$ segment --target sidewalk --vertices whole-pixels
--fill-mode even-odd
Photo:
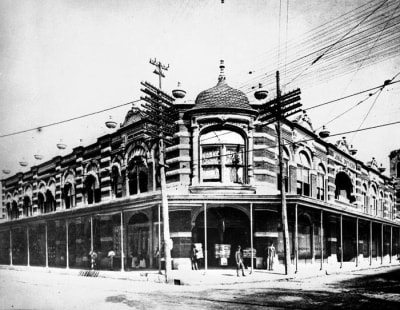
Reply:
[[[356,267],[354,262],[349,262],[343,263],[342,268],[338,263],[333,265],[324,264],[322,271],[320,264],[298,265],[298,272],[291,275],[285,275],[284,265],[280,264],[276,266],[275,270],[271,271],[260,269],[254,269],[252,273],[250,268],[245,271],[246,276],[237,277],[236,273],[236,269],[213,269],[193,271],[194,270],[172,270],[169,279],[169,284],[182,285],[228,285],[248,283],[256,283],[276,281],[286,281],[309,278],[360,270],[374,270],[392,267],[400,267],[399,261],[383,264],[372,264],[374,265],[364,264]],[[157,270],[143,270],[127,271],[123,272],[119,271],[112,271],[98,270],[94,271],[74,269],[48,268],[40,267],[13,266],[0,265],[0,269],[35,272],[42,273],[49,273],[107,278],[135,281],[165,283],[165,278],[164,274],[159,274]]]

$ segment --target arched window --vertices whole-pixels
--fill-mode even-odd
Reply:
[[[24,217],[27,217],[32,216],[32,207],[31,200],[29,196],[25,195],[23,199],[23,213]]]
[[[307,154],[305,152],[301,152],[298,154],[297,163],[297,194],[299,195],[310,196],[310,173],[311,164]]]
[[[45,196],[44,192],[46,191],[42,190],[44,191],[39,191],[37,201],[38,199],[38,209],[40,214],[46,213],[45,212]]]
[[[67,182],[64,186],[63,193],[65,208],[67,209],[71,208],[75,206],[75,188],[73,183]]]
[[[368,213],[368,199],[367,192],[368,190],[366,185],[364,184],[363,183],[362,190],[362,200],[364,211],[364,213]]]
[[[128,163],[129,194],[134,195],[139,193],[143,193],[148,191],[148,171],[146,151],[141,147],[135,147],[130,155],[130,159]]]
[[[285,146],[283,149],[282,158],[283,156],[283,175],[285,186],[285,191],[288,192],[289,190],[289,179],[288,181],[289,170],[288,163],[290,158],[287,150]],[[278,190],[281,190],[281,177],[279,169],[279,159],[278,157],[277,164],[277,186]]]
[[[8,201],[6,204],[7,216],[7,220],[11,220],[12,218],[11,214],[12,210],[12,205],[11,201]]]
[[[18,205],[16,200],[15,199],[12,201],[11,218],[12,219],[18,219],[19,217],[19,210]]]
[[[340,172],[336,175],[335,184],[336,188],[335,193],[335,199],[345,202],[349,203],[353,203],[355,200],[354,196],[352,195],[353,189],[353,185],[349,176],[344,172]]]
[[[378,213],[377,213],[378,215],[383,217],[384,215],[384,206],[385,204],[384,195],[382,191],[380,191],[379,194],[378,209]]]
[[[64,180],[64,184],[62,192],[64,203],[65,208],[68,209],[74,207],[76,203],[75,200],[75,179],[73,174],[72,173],[68,173],[65,178]]]
[[[200,140],[201,166],[200,178],[202,182],[210,182],[233,183],[241,184],[245,183],[245,174],[246,154],[244,138],[238,133],[230,130],[215,130],[201,135]]]
[[[28,185],[25,189],[25,191],[23,201],[23,213],[24,217],[32,216],[32,188],[29,186]]]
[[[44,202],[45,208],[44,208],[45,213],[54,212],[56,208],[55,205],[55,200],[53,192],[49,189],[46,191],[45,198],[45,204]]]
[[[93,174],[89,174],[85,179],[84,185],[85,187],[86,200],[88,204],[92,204],[95,203],[100,202],[101,198],[101,195],[100,188],[98,180],[97,175]]]
[[[317,199],[323,200],[324,202],[325,198],[325,176],[326,172],[322,164],[318,165],[317,178]]]
[[[372,185],[371,189],[371,193],[370,210],[372,215],[377,215],[377,206],[378,204],[377,191],[374,185],[373,187]]]
[[[114,164],[111,169],[111,175],[112,191],[115,197],[117,198],[122,197],[123,189],[123,178],[120,170],[120,166],[115,164]]]

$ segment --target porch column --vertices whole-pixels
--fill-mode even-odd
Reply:
[[[296,203],[295,208],[295,232],[294,230],[295,238],[295,273],[299,272],[298,271],[298,206]]]
[[[370,221],[370,229],[369,238],[370,236],[369,240],[370,238],[369,243],[369,251],[370,265],[372,265],[372,221]]]
[[[94,249],[93,234],[93,216],[91,216],[90,219],[90,227],[91,241],[90,245],[91,247],[91,251],[92,253]]]
[[[341,213],[340,218],[340,268],[342,268],[343,264],[343,216]]]
[[[29,243],[30,245],[29,238],[29,226],[27,226],[27,265],[29,268],[30,264],[30,251],[29,247],[30,249]]]
[[[123,228],[124,224],[123,217],[123,213],[121,210],[120,215],[120,222],[121,220],[120,229],[120,234],[121,250],[120,248],[121,254],[121,272],[122,272],[126,271],[123,269],[125,268],[124,263],[124,240],[123,236],[124,232]]]
[[[254,268],[253,258],[253,205],[254,204],[250,203],[250,232],[251,254],[251,272],[249,273],[252,273]]]
[[[192,185],[198,185],[199,181],[199,167],[198,163],[199,153],[199,127],[197,124],[193,124],[192,127],[193,131],[192,135],[193,147],[194,153],[193,151],[192,166],[193,167],[192,174]]]
[[[162,274],[161,269],[161,204],[158,204],[158,264],[159,274]]]
[[[92,255],[94,251],[93,233],[93,217],[91,214],[90,219],[90,225],[91,241],[91,249],[90,254],[91,252],[90,259],[90,265],[92,270],[94,270],[94,264],[92,259]]]
[[[49,267],[48,262],[48,224],[49,223],[45,222],[45,256],[46,254],[45,259],[45,267],[47,268]]]
[[[356,218],[356,267],[358,267],[359,263],[359,218]]]
[[[12,230],[10,227],[10,234],[9,232],[10,242],[10,247],[9,251],[10,261],[10,266],[14,265],[12,263],[13,259],[12,246],[13,248],[12,243]]]
[[[205,273],[207,272],[208,264],[208,256],[207,245],[208,247],[207,240],[207,205],[208,204],[204,203],[204,240],[205,246],[204,244],[205,266]]]
[[[311,229],[311,237],[312,235],[311,242],[312,240],[311,249],[311,259],[313,265],[315,262],[315,236],[314,238],[315,230],[315,225],[314,220],[312,220]]]
[[[383,258],[384,242],[384,238],[383,233],[384,235],[384,231],[383,222],[381,225],[381,264],[383,264]]]
[[[323,229],[323,210],[321,210],[320,217],[320,240],[321,256],[321,268],[319,269],[323,270],[323,254],[324,250],[323,243],[324,234]]]
[[[67,218],[65,222],[66,228],[66,269],[69,269],[69,222]]]
[[[392,246],[393,230],[393,226],[390,226],[390,259],[389,257],[390,261],[388,262],[392,263]]]

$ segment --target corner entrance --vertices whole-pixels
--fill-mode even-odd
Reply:
[[[207,252],[208,266],[212,267],[229,266],[236,266],[235,259],[235,252],[238,245],[241,245],[242,249],[250,248],[250,223],[248,215],[244,212],[235,208],[229,207],[212,207],[206,209],[206,228],[204,224],[204,211],[200,212],[195,221],[195,226],[192,231],[193,241],[195,243],[201,243],[204,251],[205,243],[205,231],[207,235]],[[204,261],[202,263],[204,266]]]

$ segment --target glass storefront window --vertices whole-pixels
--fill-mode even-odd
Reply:
[[[153,261],[153,253],[151,253],[151,249],[150,232],[151,224],[147,215],[143,213],[136,213],[131,216],[128,222],[127,229],[127,243],[128,247],[127,251],[128,259],[127,265],[127,269],[134,268],[148,268],[150,265],[150,257]]]
[[[12,264],[17,265],[27,265],[27,236],[26,227],[20,227],[12,229]]]
[[[10,247],[10,232],[8,231],[0,231],[0,264],[4,264],[6,265],[10,264],[10,257],[9,253]]]
[[[112,215],[99,215],[93,218],[94,251],[97,255],[96,262],[96,268],[104,270],[121,270],[121,218],[120,213]]]
[[[46,262],[46,250],[45,223],[37,223],[29,225],[29,243],[30,265],[33,266],[45,266]]]
[[[48,224],[48,265],[51,267],[66,267],[66,230],[65,221],[49,221]]]
[[[81,218],[73,219],[69,220],[68,233],[69,259],[69,264],[70,268],[85,268],[89,269],[90,267],[91,236],[90,217],[83,217]]]

